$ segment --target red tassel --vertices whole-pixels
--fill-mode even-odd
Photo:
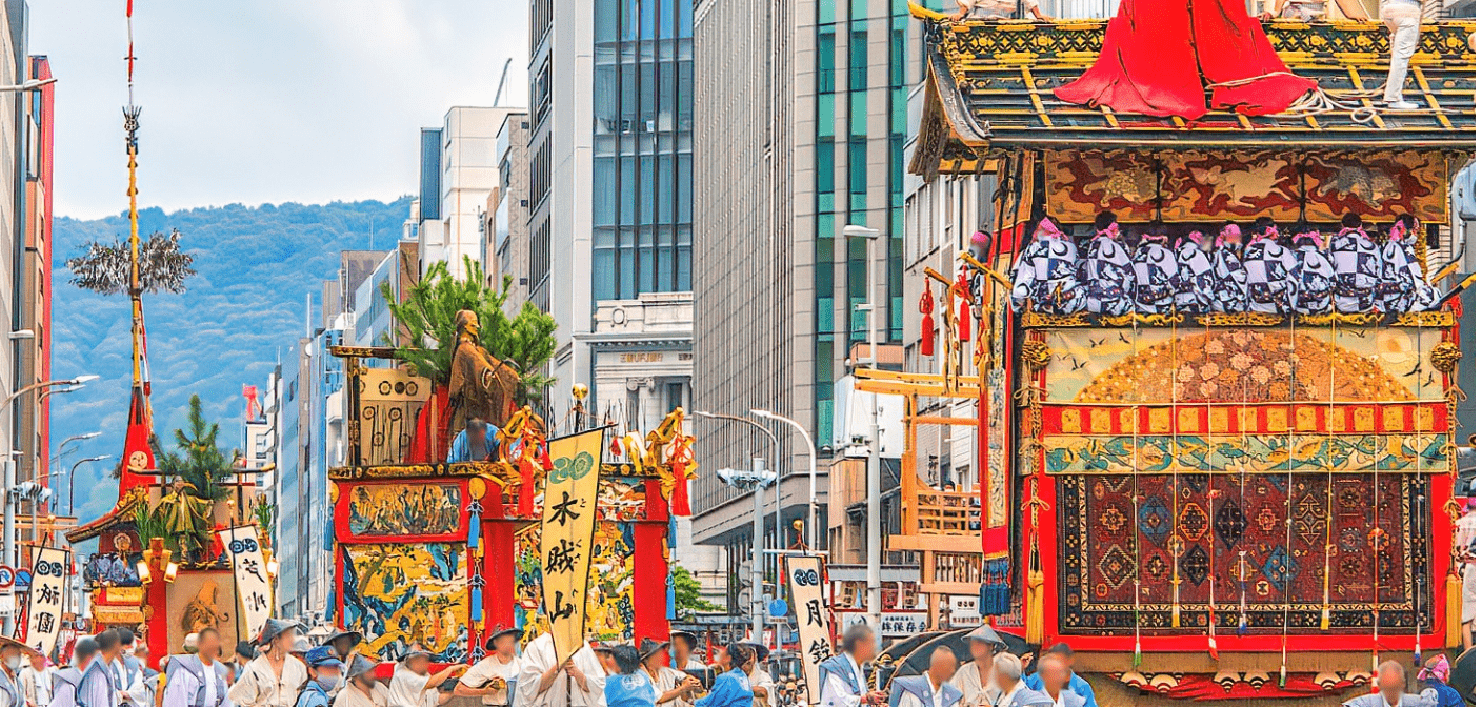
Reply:
[[[671,496],[670,509],[671,513],[682,516],[690,516],[691,512],[688,497],[687,480],[684,463],[674,462],[671,468],[675,479]]]
[[[521,484],[519,494],[518,513],[521,518],[529,518],[534,514],[535,482],[535,468],[531,462],[525,458],[520,463]]]
[[[971,338],[970,300],[968,280],[961,274],[955,287],[959,298],[958,321],[959,342],[969,342]]]
[[[931,286],[926,286],[918,307],[922,313],[920,352],[922,356],[931,357],[935,355],[936,339],[936,324],[932,314],[935,307],[934,299],[931,293]]]

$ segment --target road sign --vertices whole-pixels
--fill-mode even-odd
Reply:
[[[18,589],[25,590],[29,590],[32,582],[32,570],[25,568],[21,568],[15,571],[15,584]]]
[[[16,582],[16,573],[15,569],[4,565],[0,565],[0,588],[10,588],[14,586]]]

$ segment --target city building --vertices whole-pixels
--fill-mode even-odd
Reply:
[[[441,127],[421,129],[420,199],[412,206],[412,218],[423,266],[443,260],[452,274],[461,276],[465,257],[486,267],[488,256],[484,214],[490,193],[499,183],[497,136],[507,116],[519,108],[456,106],[448,110]]]
[[[395,325],[384,290],[387,285],[395,302],[400,302],[410,286],[419,281],[420,271],[419,244],[412,240],[402,240],[377,263],[372,271],[356,286],[353,301],[354,322],[352,336],[347,339],[357,346],[385,346],[397,344],[401,336],[400,329]],[[382,362],[370,360],[365,365],[374,365]]]
[[[528,138],[529,270],[528,298],[556,319],[558,346],[549,373],[556,381],[548,395],[547,419],[558,428],[573,407],[572,386],[589,386],[586,408],[599,418],[626,425],[661,415],[687,399],[690,371],[693,73],[692,6],[690,0],[642,4],[634,0],[533,0]]]
[[[527,112],[513,112],[506,116],[497,134],[496,155],[498,182],[488,198],[484,219],[487,238],[486,251],[489,255],[486,270],[490,284],[499,286],[505,278],[509,278],[509,288],[503,311],[514,317],[528,299],[529,285],[531,281],[530,244],[528,236],[529,176],[527,152],[528,116]]]

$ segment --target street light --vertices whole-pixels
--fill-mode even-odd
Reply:
[[[774,420],[791,426],[801,435],[807,447],[809,459],[809,495],[807,528],[808,526],[807,541],[810,551],[814,552],[818,550],[816,539],[817,507],[817,488],[816,484],[817,472],[817,457],[815,444],[807,430],[795,420],[761,409],[750,409],[751,413],[759,418]]]
[[[879,405],[877,395],[872,394],[872,418],[870,428],[870,450],[867,469],[867,608],[868,620],[874,628],[880,627],[881,609],[881,470],[879,428]],[[881,297],[875,294],[881,279],[874,269],[877,259],[874,251],[881,237],[881,230],[848,223],[841,229],[845,238],[867,238],[868,277],[867,302],[857,307],[867,312],[868,344],[868,358],[856,363],[867,363],[874,369],[879,365],[877,321]]]
[[[65,457],[69,452],[68,445],[78,442],[94,439],[101,435],[101,431],[92,431],[66,438],[57,447],[56,453],[52,459],[53,467],[53,471],[47,476],[49,478],[61,475]],[[59,496],[53,500],[54,505],[59,505]]]
[[[67,511],[69,515],[75,515],[74,507],[75,489],[75,474],[76,470],[80,465],[109,459],[112,455],[102,455],[80,460],[74,464],[68,474],[68,483],[69,487],[68,502],[68,507]]]

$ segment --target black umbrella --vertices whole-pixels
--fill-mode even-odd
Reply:
[[[1452,662],[1448,684],[1458,690],[1466,699],[1468,703],[1472,702],[1473,689],[1476,689],[1476,648],[1466,650]],[[1372,678],[1377,680],[1377,675]]]
[[[967,635],[974,629],[964,629],[943,633],[925,633],[888,647],[886,653],[896,659],[891,674],[885,676],[887,680],[901,676],[922,674],[928,668],[933,650],[939,646],[948,646],[962,663],[971,661]],[[999,635],[1005,641],[1007,651],[1023,657],[1031,654],[1032,660],[1039,652],[1039,646],[1027,644],[1023,638],[1000,630]],[[904,652],[894,649],[914,643]]]

